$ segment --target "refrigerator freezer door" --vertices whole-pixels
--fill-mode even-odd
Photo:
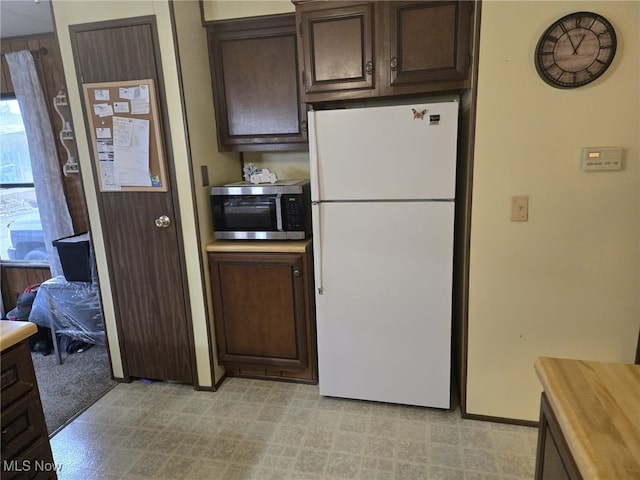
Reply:
[[[312,112],[310,116],[310,150],[313,200],[413,199],[436,198],[454,199],[455,185],[458,108],[458,102],[441,103],[361,108]]]
[[[327,203],[315,206],[314,217],[317,231],[314,235],[315,265],[318,286],[324,293],[316,293],[319,374],[319,386],[321,395],[444,408],[450,408],[450,340],[454,202],[383,202],[379,203]]]

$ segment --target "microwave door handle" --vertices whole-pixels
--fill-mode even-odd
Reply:
[[[276,193],[276,227],[278,231],[282,231],[283,229],[282,218],[282,199],[281,201],[282,194],[278,193],[277,195]]]

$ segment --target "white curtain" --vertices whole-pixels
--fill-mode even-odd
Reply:
[[[73,235],[73,226],[65,198],[55,142],[47,107],[32,56],[29,50],[4,54],[9,67],[16,97],[20,106],[29,147],[35,190],[52,277],[63,274],[56,248],[52,246],[52,241],[67,236]]]

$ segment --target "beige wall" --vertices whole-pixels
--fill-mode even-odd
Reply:
[[[211,21],[235,18],[288,13],[294,12],[295,8],[292,2],[288,0],[203,0],[203,10],[205,21]]]
[[[195,229],[199,229],[200,237],[200,253],[203,264],[204,283],[198,291],[196,298],[192,298],[192,303],[205,304],[205,298],[210,318],[213,318],[210,282],[205,245],[213,240],[213,229],[209,203],[210,186],[203,186],[201,171],[201,166],[206,166],[208,171],[208,180],[211,184],[231,182],[239,178],[240,164],[237,155],[217,152],[216,130],[206,32],[201,23],[201,15],[198,1],[179,1],[173,3],[174,7],[180,65],[182,76],[186,117],[191,154],[191,166],[194,177],[193,193],[197,212]],[[219,381],[224,371],[218,364],[215,341],[211,341],[214,365],[214,382]],[[206,338],[207,331],[202,329],[193,333],[199,338]],[[206,346],[204,342],[200,347],[204,357]]]
[[[640,115],[640,2],[602,2],[485,1],[482,9],[470,259],[467,412],[475,414],[537,421],[540,387],[532,367],[536,356],[551,356],[633,363],[640,319],[640,170],[638,166]],[[583,10],[597,12],[610,19],[618,35],[618,48],[612,67],[594,83],[574,90],[559,90],[546,85],[537,75],[532,59],[538,38],[553,21],[568,13]],[[626,151],[623,171],[586,173],[577,168],[582,146],[621,146]],[[510,200],[512,195],[529,195],[529,222],[510,223]]]

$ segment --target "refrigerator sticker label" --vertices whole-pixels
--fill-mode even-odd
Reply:
[[[414,120],[417,119],[421,120],[424,119],[424,115],[425,115],[427,111],[426,109],[419,111],[415,109],[412,108],[413,116]]]

